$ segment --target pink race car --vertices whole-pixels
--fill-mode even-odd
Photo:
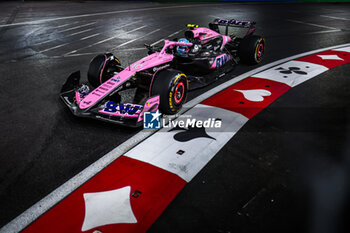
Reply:
[[[61,90],[60,96],[63,101],[76,116],[89,117],[129,126],[141,126],[143,119],[143,112],[153,112],[159,110],[164,114],[174,114],[179,111],[186,100],[187,92],[208,85],[231,71],[239,61],[251,64],[259,64],[264,56],[265,40],[260,36],[253,35],[255,28],[255,22],[245,21],[215,19],[207,28],[196,25],[187,25],[184,38],[164,41],[164,46],[160,48],[145,45],[148,49],[148,56],[126,67],[122,67],[120,62],[112,53],[100,54],[91,60],[88,71],[88,83],[80,84],[80,72],[78,71],[70,75]],[[237,35],[243,31],[243,36]]]

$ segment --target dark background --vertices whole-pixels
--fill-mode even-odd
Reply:
[[[267,40],[266,55],[262,65],[303,52],[349,42],[350,4],[266,3],[182,3],[89,1],[75,2],[0,2],[0,70],[1,74],[0,91],[0,150],[0,225],[1,227],[85,168],[139,131],[92,120],[76,118],[63,106],[58,97],[60,87],[71,72],[79,70],[85,75],[90,59],[99,53],[111,50],[126,65],[146,55],[143,44],[158,41],[184,28],[188,22],[205,26],[216,17],[257,21],[257,33],[263,35]],[[240,131],[178,196],[151,228],[150,232],[322,232],[349,232],[345,225],[349,202],[349,64],[336,68],[292,89],[247,123]],[[190,93],[189,100],[221,83],[257,67],[240,65],[228,76],[206,88]],[[105,12],[126,11],[117,13]]]

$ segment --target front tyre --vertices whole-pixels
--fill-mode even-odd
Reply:
[[[106,81],[110,78],[116,73],[114,72],[119,72],[122,70],[121,65],[118,59],[111,53],[107,53],[105,54],[100,54],[93,58],[90,63],[89,65],[88,74],[88,80],[91,85],[96,88],[97,87]]]
[[[243,38],[240,44],[238,50],[238,55],[241,61],[246,64],[252,64],[250,65],[258,64],[262,61],[265,49],[265,40],[263,37],[255,35],[254,35]]]
[[[188,81],[186,75],[180,71],[171,69],[163,70],[156,74],[153,81],[151,89],[151,96],[158,95],[160,96],[160,109],[162,113],[170,115],[175,114],[181,110],[182,106],[185,102],[187,97],[188,85]]]

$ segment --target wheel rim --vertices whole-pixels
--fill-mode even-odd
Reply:
[[[260,43],[258,46],[256,54],[257,60],[261,60],[262,56],[264,52],[264,47],[263,43]]]
[[[183,82],[179,82],[176,86],[174,94],[174,99],[177,104],[180,103],[183,99],[185,91],[184,83]]]

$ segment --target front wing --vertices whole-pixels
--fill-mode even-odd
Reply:
[[[125,103],[127,104],[117,103],[110,100],[103,100],[98,103],[90,108],[86,109],[79,109],[79,103],[87,93],[83,94],[79,92],[79,87],[82,87],[79,83],[80,75],[78,71],[70,75],[66,82],[63,86],[60,95],[60,97],[63,102],[70,110],[75,116],[91,118],[113,123],[127,126],[132,127],[140,127],[143,123],[143,112],[152,112],[157,111],[159,106],[160,100],[159,96],[154,96],[147,99],[143,105]]]

